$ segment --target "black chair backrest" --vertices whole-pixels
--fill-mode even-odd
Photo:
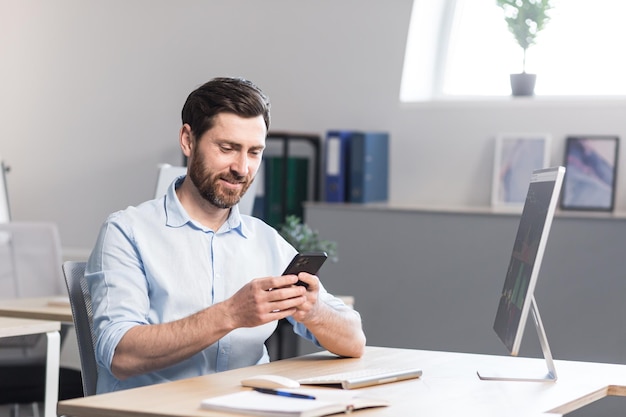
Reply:
[[[84,396],[94,395],[96,393],[97,373],[97,367],[94,348],[95,342],[92,319],[93,314],[92,310],[91,299],[84,276],[86,262],[67,261],[63,263],[62,269],[64,274],[68,292],[78,344],[82,375],[82,381]]]

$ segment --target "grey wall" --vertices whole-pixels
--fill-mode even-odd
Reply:
[[[0,0],[0,156],[13,168],[7,178],[14,220],[45,220],[58,222],[63,246],[70,255],[88,251],[106,214],[150,198],[155,188],[157,163],[180,163],[177,141],[180,110],[188,92],[211,77],[222,75],[242,75],[260,84],[273,101],[273,129],[323,133],[332,128],[387,129],[392,133],[391,162],[391,200],[408,204],[485,205],[489,204],[494,136],[499,132],[547,132],[553,134],[553,163],[560,163],[566,133],[597,133],[626,135],[626,101],[498,100],[491,102],[467,102],[405,105],[398,102],[405,44],[412,0],[375,1],[349,0],[292,1],[286,0],[180,0],[83,1],[79,0]],[[626,208],[626,196],[618,189],[617,209]],[[621,169],[618,184],[624,183],[626,172]]]
[[[425,210],[405,210],[362,208],[327,204],[310,204],[306,208],[307,222],[325,238],[338,241],[339,263],[325,263],[319,274],[328,290],[337,294],[355,296],[355,308],[361,312],[368,343],[374,345],[493,354],[508,354],[492,328],[519,221],[519,215],[472,212],[437,212]],[[535,293],[537,303],[553,355],[557,359],[626,363],[626,306],[623,301],[626,293],[626,261],[623,250],[626,240],[626,218],[559,215],[554,219]],[[520,352],[522,356],[543,357],[534,325],[528,324]]]

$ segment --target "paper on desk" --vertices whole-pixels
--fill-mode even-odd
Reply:
[[[259,416],[281,416],[310,417],[321,416],[349,411],[362,408],[386,406],[390,404],[387,401],[361,397],[355,392],[351,392],[335,390],[299,389],[283,389],[289,391],[315,396],[315,400],[293,398],[264,394],[259,392],[248,390],[206,399],[201,402],[201,408],[205,409],[241,413]]]

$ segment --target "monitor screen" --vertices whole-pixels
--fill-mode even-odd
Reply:
[[[563,167],[552,168],[537,170],[532,173],[528,190],[503,287],[493,328],[512,355],[518,354],[521,341],[530,309],[534,291],[554,213],[556,208],[565,171]]]

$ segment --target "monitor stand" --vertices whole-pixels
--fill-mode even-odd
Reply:
[[[481,380],[516,381],[526,381],[537,382],[556,381],[557,377],[556,371],[552,355],[548,343],[546,335],[535,299],[533,294],[531,301],[531,310],[540,343],[548,370],[548,374],[542,374],[532,369],[521,369],[497,371],[486,373],[477,372],[478,376]]]

